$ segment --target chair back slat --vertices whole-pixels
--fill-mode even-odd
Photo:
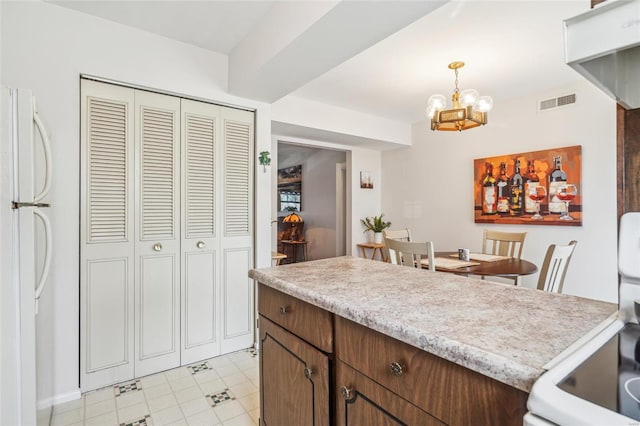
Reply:
[[[520,232],[516,233],[496,231],[484,230],[483,237],[483,253],[497,255],[513,257],[520,259],[526,235],[526,232]]]
[[[544,291],[561,293],[567,269],[577,243],[575,240],[566,245],[550,245],[547,250],[538,281],[537,288]]]
[[[383,230],[383,238],[390,238],[396,240],[407,241],[411,242],[411,233],[409,229],[405,228],[406,229],[396,230]]]
[[[392,263],[411,267],[422,268],[421,262],[422,256],[427,256],[429,265],[434,265],[434,247],[432,241],[422,242],[415,242],[401,241],[389,238],[385,238],[385,242]],[[436,270],[430,267],[430,270]]]

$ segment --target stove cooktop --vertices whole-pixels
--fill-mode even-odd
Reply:
[[[622,329],[559,383],[558,387],[566,392],[633,419],[640,421],[640,325],[631,323],[625,325]]]

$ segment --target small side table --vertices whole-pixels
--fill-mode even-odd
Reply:
[[[384,249],[385,245],[382,243],[360,243],[356,245],[361,249],[362,257],[366,258],[370,258],[370,259],[375,261],[376,253],[379,252],[380,258],[383,262],[388,262],[387,257]],[[372,253],[370,257],[367,256],[366,249],[372,249]]]
[[[299,247],[302,247],[302,251],[303,259],[300,261],[307,261],[307,241],[282,240],[280,240],[279,243],[282,244],[282,251],[287,255],[287,247],[290,247],[291,253],[291,260],[293,264],[299,261],[297,255]]]
[[[287,258],[287,255],[283,253],[273,252],[272,250],[272,261],[276,260],[275,261],[275,266],[279,266],[282,260],[283,259]]]

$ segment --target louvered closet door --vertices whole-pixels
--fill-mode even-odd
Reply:
[[[81,80],[81,174],[80,283],[81,289],[80,318],[80,371],[81,389],[85,391],[130,379],[134,376],[134,331],[133,327],[134,271],[134,203],[132,185],[133,179],[134,95],[132,90],[90,81]]]
[[[254,113],[223,107],[221,115],[223,146],[222,176],[223,180],[223,202],[221,238],[222,262],[221,292],[222,302],[222,354],[249,347],[253,342],[254,319],[252,282],[248,277],[248,271],[253,265],[253,167]]]
[[[183,365],[220,355],[220,300],[219,277],[220,273],[219,248],[220,215],[219,211],[221,191],[216,189],[219,184],[219,164],[221,155],[220,136],[220,106],[182,99],[181,105],[182,165],[182,272],[181,311],[182,325],[181,341]]]
[[[179,132],[180,102],[179,98],[135,90],[137,131],[135,136],[136,170],[136,238],[135,255],[136,259],[135,288],[136,305],[135,312],[135,350],[136,354],[135,375],[139,377],[178,366],[180,362],[180,232],[179,210],[180,196],[179,179]]]

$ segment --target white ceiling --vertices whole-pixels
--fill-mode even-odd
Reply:
[[[408,123],[425,120],[424,112],[427,98],[435,92],[450,96],[454,86],[454,74],[446,65],[455,60],[465,61],[466,66],[460,70],[459,83],[461,89],[476,88],[483,95],[491,95],[496,102],[518,96],[550,90],[582,78],[563,62],[563,20],[588,10],[589,0],[533,0],[527,1],[507,0],[499,1],[479,0],[457,1],[453,0],[392,35],[352,57],[320,76],[293,91],[292,95]],[[261,1],[102,1],[54,1],[54,3],[225,54],[230,54],[273,8],[279,2]]]

